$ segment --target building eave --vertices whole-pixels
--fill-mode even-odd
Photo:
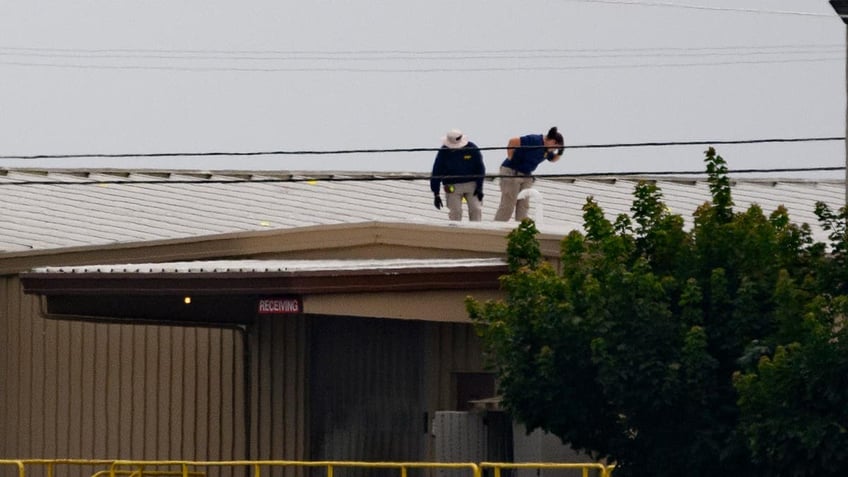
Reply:
[[[136,295],[183,294],[251,295],[283,292],[299,294],[352,293],[397,291],[498,289],[499,277],[507,272],[506,264],[486,266],[437,268],[415,267],[399,270],[345,270],[265,273],[255,272],[136,273],[53,273],[29,272],[20,274],[24,293],[44,295],[87,295],[120,294]]]

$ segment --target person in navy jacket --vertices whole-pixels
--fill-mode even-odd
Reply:
[[[485,172],[485,168],[480,150],[474,143],[469,141],[466,135],[458,129],[452,129],[442,140],[442,146],[437,153],[434,163],[430,183],[431,189],[434,194],[434,205],[437,209],[441,209],[443,205],[440,194],[440,185],[444,188],[450,220],[458,221],[462,219],[462,203],[463,199],[467,202],[470,221],[480,221],[482,217],[483,183]]]
[[[560,159],[564,151],[564,140],[562,134],[558,132],[557,127],[552,127],[546,135],[534,134],[510,138],[507,147],[507,157],[501,165],[499,173],[501,177],[500,181],[501,197],[499,206],[495,216],[495,221],[508,221],[515,211],[515,220],[519,222],[528,216],[529,204],[529,197],[518,200],[519,193],[523,190],[531,188],[534,180],[532,174],[539,164],[545,161],[555,162]]]

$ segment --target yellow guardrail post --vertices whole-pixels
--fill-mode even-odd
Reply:
[[[20,477],[25,476],[27,467],[36,466],[43,467],[45,477],[56,477],[60,465],[71,466],[92,466],[90,467],[110,465],[112,461],[100,459],[21,459],[16,461],[20,463],[19,472]]]
[[[0,459],[0,465],[8,465],[17,467],[18,471],[18,477],[25,477],[25,472],[26,474],[25,467],[23,461],[19,460],[14,460]]]

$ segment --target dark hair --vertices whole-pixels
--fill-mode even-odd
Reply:
[[[557,127],[552,127],[546,135],[546,139],[555,140],[560,146],[564,145],[564,139],[562,134],[558,132]]]

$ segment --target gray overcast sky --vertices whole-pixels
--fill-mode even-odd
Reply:
[[[0,155],[305,150],[435,147],[448,128],[462,128],[479,147],[503,147],[511,136],[542,132],[557,124],[571,145],[633,142],[841,136],[845,133],[845,28],[826,0],[393,0],[225,1],[0,0]],[[0,160],[0,167],[128,167],[137,168],[430,171],[432,152],[326,156],[217,157],[213,158]],[[569,150],[561,162],[539,166],[538,173],[579,173],[605,171],[703,170],[703,146],[664,148]],[[733,169],[845,166],[842,142],[716,147]],[[489,173],[495,173],[504,153],[488,150],[484,155]],[[816,176],[844,178],[843,171]]]

